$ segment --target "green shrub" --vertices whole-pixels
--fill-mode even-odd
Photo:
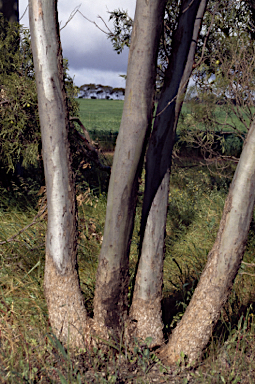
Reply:
[[[17,23],[9,23],[0,15],[0,159],[0,169],[2,174],[13,173],[18,165],[26,169],[30,167],[37,168],[39,164],[38,160],[40,156],[41,139],[38,108],[35,78],[29,31],[21,26]],[[77,115],[79,107],[77,102],[74,98],[77,94],[77,88],[75,87],[71,78],[67,73],[68,67],[68,63],[64,60],[65,85],[67,93],[67,102],[70,116]]]

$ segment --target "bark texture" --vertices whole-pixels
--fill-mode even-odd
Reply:
[[[172,51],[169,64],[165,74],[164,85],[160,97],[153,129],[146,157],[146,175],[144,201],[143,207],[141,229],[141,240],[143,240],[144,231],[147,219],[151,206],[152,202],[163,179],[171,164],[171,157],[174,140],[174,131],[175,113],[176,99],[185,67],[192,39],[194,25],[199,5],[201,0],[183,0],[177,29],[173,35]]]
[[[180,357],[181,352],[185,354],[192,365],[195,362],[199,359],[211,336],[215,325],[219,317],[223,305],[226,301],[232,288],[233,282],[240,266],[244,251],[254,207],[255,191],[255,122],[253,122],[248,134],[225,204],[221,221],[216,240],[212,249],[208,256],[208,260],[192,299],[181,321],[173,332],[168,344],[161,351],[160,356],[169,364],[175,364]]]
[[[47,191],[48,223],[46,241],[46,258],[44,287],[51,325],[55,333],[62,341],[83,346],[83,334],[87,321],[87,317],[80,288],[77,269],[76,250],[76,217],[75,194],[71,168],[70,153],[67,135],[68,119],[65,96],[63,76],[62,55],[59,37],[57,14],[57,1],[51,0],[29,0],[29,12],[31,39],[36,78],[40,121],[41,129],[44,167]]]
[[[133,228],[135,210],[138,185],[138,178],[143,160],[147,136],[151,125],[157,54],[161,29],[166,0],[137,0],[135,16],[129,56],[125,99],[121,125],[116,145],[108,193],[106,220],[97,276],[94,303],[94,318],[100,329],[105,326],[111,329],[118,329],[127,318],[127,297],[129,278],[128,269],[129,265],[128,260],[130,244]]]
[[[146,171],[146,188],[141,233],[143,233],[143,226],[145,222],[149,203],[152,197],[151,185],[155,186],[159,180],[154,178],[156,166],[160,165],[162,155],[160,150],[164,150],[165,161],[168,165],[165,175],[158,188],[148,214],[137,273],[134,294],[130,314],[130,318],[133,323],[132,332],[135,336],[143,339],[147,337],[152,337],[151,346],[161,345],[163,341],[163,329],[161,305],[163,273],[164,244],[169,188],[169,180],[172,150],[175,133],[184,95],[186,91],[188,81],[191,73],[194,60],[196,43],[207,1],[203,0],[192,5],[196,8],[188,7],[189,1],[184,1],[176,32],[173,37],[173,44],[174,50],[169,60],[170,64],[166,72],[168,86],[164,85],[157,109],[157,114],[147,156]],[[168,153],[164,140],[168,136]],[[167,100],[173,100],[168,107]],[[184,74],[180,69],[185,66]],[[199,3],[197,14],[194,13]]]
[[[164,243],[166,219],[166,214],[168,201],[169,179],[169,172],[167,172],[153,201],[147,221],[147,223],[140,260],[136,276],[135,286],[131,309],[130,310],[130,320],[133,324],[132,331],[133,336],[137,337],[144,340],[148,337],[151,337],[150,347],[154,347],[163,344],[163,327],[161,306],[163,275]]]

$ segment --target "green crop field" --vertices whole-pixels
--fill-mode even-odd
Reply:
[[[103,100],[83,99],[79,99],[80,111],[80,117],[82,122],[86,128],[90,131],[98,130],[115,132],[119,130],[123,107],[124,102],[120,100]]]
[[[236,137],[237,133],[245,134],[251,122],[253,111],[244,109],[229,105],[221,105],[211,106],[204,103],[184,102],[177,130],[177,141],[181,138],[182,144],[186,146],[188,142],[193,142],[193,146],[197,146],[192,138],[194,132],[210,130],[215,132],[216,136],[215,143],[219,151],[227,155],[239,156],[242,146],[243,139]],[[114,150],[115,145],[120,125],[124,102],[119,100],[79,99],[80,111],[80,119],[89,132],[92,140],[99,144],[100,148],[105,152]],[[228,133],[223,144],[224,148],[219,143],[219,138],[223,131]],[[205,136],[204,140],[211,140],[211,136],[209,139]],[[211,119],[206,119],[207,115]],[[210,108],[214,109],[213,112]]]
[[[80,118],[86,128],[90,131],[105,131],[118,132],[122,114],[124,101],[118,100],[104,100],[82,99],[78,100],[80,107]],[[231,131],[235,127],[242,132],[246,129],[234,112],[234,108],[232,112],[228,106],[228,111],[226,111],[226,106],[216,106],[214,115],[216,121],[219,123],[218,130]],[[193,105],[185,102],[182,109],[183,120],[183,124],[186,125],[192,124],[191,117],[193,114]],[[248,114],[244,110],[242,117],[249,126]],[[205,129],[202,123],[197,122],[197,128],[201,129]]]

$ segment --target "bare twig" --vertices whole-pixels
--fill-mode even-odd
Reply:
[[[6,104],[10,101],[6,100],[4,100],[0,102],[0,105]]]
[[[98,17],[103,23],[108,31],[108,32],[102,29],[96,22],[89,19],[79,10],[76,11],[81,14],[81,16],[91,23],[95,25],[100,31],[109,36],[112,36],[113,34],[113,33],[108,26],[104,20],[101,16],[98,16]]]
[[[191,1],[187,7],[181,12],[184,13],[191,7],[194,2],[194,0],[191,0]]]
[[[85,138],[91,146],[93,146],[92,141],[87,130],[78,117],[70,117],[70,121],[73,121],[79,124],[80,127],[82,128]]]
[[[21,21],[27,11],[28,7],[28,4],[25,9],[25,10],[22,15],[19,19],[19,23]]]
[[[241,272],[238,274],[243,275],[247,275],[253,277],[255,277],[255,274],[247,273],[249,272]]]
[[[72,12],[71,13],[68,19],[64,25],[64,26],[60,28],[60,30],[64,29],[67,25],[73,18],[77,12],[80,12],[79,9],[81,7],[81,3],[80,5],[76,6]]]
[[[200,65],[203,59],[204,55],[204,53],[206,45],[210,32],[212,28],[215,16],[216,10],[217,12],[218,7],[216,5],[216,9],[214,11],[211,22],[209,27],[203,44],[201,56],[198,61],[198,62],[193,64],[193,69]]]
[[[253,277],[255,277],[255,274],[254,274],[247,272],[242,271],[238,273],[241,275],[247,275]],[[249,263],[242,261],[242,265],[243,264],[248,267],[255,267],[255,263]]]
[[[178,93],[177,93],[175,97],[172,98],[160,112],[156,114],[156,117],[160,115],[168,108],[171,103],[172,103],[177,99]],[[189,79],[187,79],[187,80],[182,86],[180,90],[184,88],[185,88],[186,84],[188,83]]]

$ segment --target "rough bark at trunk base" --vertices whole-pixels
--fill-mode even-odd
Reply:
[[[221,297],[221,292],[217,285],[206,285],[202,291],[198,285],[195,291],[189,306],[186,311],[183,317],[183,322],[180,322],[174,330],[167,345],[163,347],[159,353],[159,357],[170,366],[176,364],[180,359],[182,352],[188,360],[190,364],[196,363],[201,357],[204,348],[212,335],[212,330],[218,319],[223,305],[226,300],[227,296]],[[203,285],[216,268],[217,256],[215,255],[208,264],[206,272],[201,279],[201,285]],[[214,305],[216,301],[218,305]]]
[[[153,201],[147,221],[140,259],[137,271],[135,285],[134,294],[130,311],[130,319],[133,324],[134,330],[130,331],[136,337],[144,340],[148,337],[152,337],[151,347],[160,346],[163,342],[163,329],[161,305],[163,276],[163,254],[167,207],[168,201],[169,179],[169,172],[167,172],[159,188]]]
[[[58,272],[50,256],[46,254],[44,289],[48,308],[50,324],[55,334],[65,345],[69,345],[70,347],[85,348],[91,343],[92,320],[87,317],[86,310],[84,306],[84,300],[81,293],[77,271],[72,269],[63,275]]]
[[[148,300],[136,299],[133,305],[129,316],[130,320],[127,326],[127,330],[130,338],[137,338],[142,341],[147,340],[145,339],[150,338],[153,340],[147,345],[151,348],[162,345],[163,341],[163,326],[161,312],[161,296],[153,300]],[[135,320],[133,320],[133,313],[135,316]]]
[[[107,333],[111,333],[114,331],[121,332],[127,319],[127,310],[128,306],[127,295],[123,295],[123,293],[128,291],[129,276],[127,274],[127,267],[120,271],[116,270],[111,274],[106,272],[106,268],[104,268],[104,264],[105,260],[103,259],[100,263],[98,269],[98,273],[100,273],[101,279],[104,277],[104,281],[109,283],[107,284],[101,284],[101,282],[97,282],[97,287],[94,299],[95,327],[104,334]],[[114,278],[117,274],[118,279]],[[120,314],[117,318],[116,313]],[[105,299],[102,301],[102,296]],[[122,294],[123,298],[119,296]]]

